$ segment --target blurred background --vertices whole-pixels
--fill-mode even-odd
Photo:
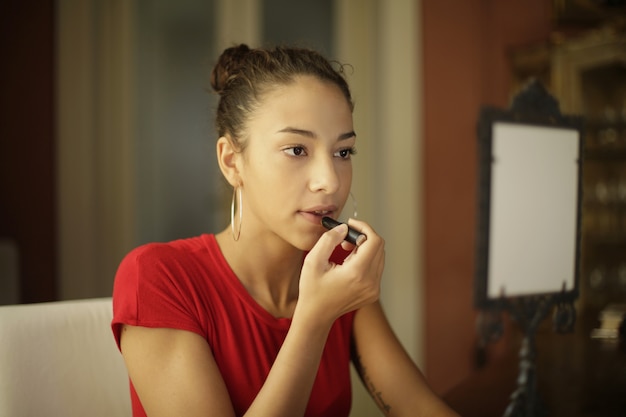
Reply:
[[[208,82],[209,72],[222,49],[242,41],[252,46],[285,43],[314,47],[333,59],[352,65],[347,75],[355,96],[355,126],[358,136],[353,193],[358,203],[359,217],[371,223],[386,239],[388,253],[382,300],[395,330],[436,391],[443,395],[491,358],[511,349],[508,337],[487,349],[477,341],[473,300],[477,206],[476,125],[481,105],[508,107],[511,97],[532,77],[539,78],[560,102],[563,113],[584,115],[587,121],[581,284],[581,309],[600,309],[609,302],[626,300],[626,50],[623,1],[575,0],[97,0],[4,0],[0,6],[0,215],[0,305],[110,296],[115,271],[123,255],[138,244],[220,231],[229,223],[230,192],[215,163],[213,117],[216,101]],[[370,403],[356,401],[356,415],[369,415]]]

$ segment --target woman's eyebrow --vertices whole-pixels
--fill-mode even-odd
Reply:
[[[353,137],[356,137],[356,133],[355,131],[351,131],[340,135],[338,138],[340,140],[344,140],[349,139]]]
[[[308,137],[314,139],[318,138],[314,132],[307,130],[288,126],[278,131],[277,133],[289,133]],[[351,131],[342,134],[338,136],[338,140],[345,140],[356,136],[355,131]]]

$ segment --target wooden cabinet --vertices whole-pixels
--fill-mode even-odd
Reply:
[[[556,34],[550,41],[517,49],[511,55],[515,90],[531,77],[539,78],[559,101],[562,114],[581,114],[585,120],[582,207],[581,266],[579,312],[595,314],[610,302],[626,302],[626,29],[613,25],[568,38]]]

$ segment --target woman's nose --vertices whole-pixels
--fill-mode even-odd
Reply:
[[[315,161],[312,165],[310,173],[310,185],[311,191],[317,192],[318,191],[323,191],[327,193],[333,193],[337,191],[340,185],[339,176],[333,160],[333,158],[327,158],[325,157]]]

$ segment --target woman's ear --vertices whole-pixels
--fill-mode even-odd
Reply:
[[[241,181],[239,167],[241,157],[241,153],[234,146],[231,137],[223,136],[218,139],[216,146],[217,159],[221,172],[229,183],[234,187],[241,185]]]

